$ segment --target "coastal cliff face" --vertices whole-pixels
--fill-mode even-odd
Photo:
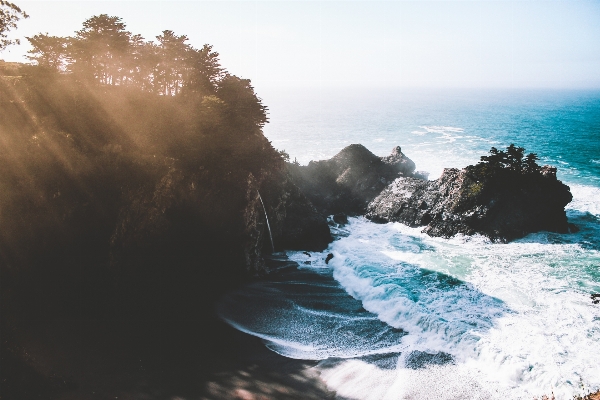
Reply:
[[[117,394],[122,397],[123,364],[149,381],[165,371],[165,359],[172,359],[167,369],[176,377],[207,366],[206,355],[214,351],[215,328],[214,302],[226,291],[270,272],[264,258],[272,252],[267,217],[276,250],[291,249],[323,250],[332,239],[325,217],[318,213],[289,178],[283,159],[262,133],[265,112],[248,81],[224,75],[209,92],[192,91],[176,96],[160,96],[135,87],[102,85],[31,66],[16,65],[10,76],[0,67],[0,247],[2,394],[12,398],[45,398],[71,390],[91,376],[102,376],[102,384],[115,385]],[[114,381],[89,366],[93,364],[114,372]],[[92,393],[86,386],[80,393]],[[189,379],[197,384],[197,374]]]
[[[177,166],[171,166],[153,188],[128,194],[119,214],[116,229],[111,238],[111,263],[117,271],[130,270],[143,275],[150,265],[161,264],[170,271],[173,257],[194,255],[189,262],[195,263],[209,275],[211,269],[224,269],[237,266],[229,278],[233,280],[247,276],[260,276],[268,273],[264,261],[265,256],[275,250],[294,249],[323,250],[332,239],[325,218],[319,214],[286,175],[281,161],[280,170],[260,171],[257,178],[251,171],[231,171],[224,173],[202,169],[188,175]]]
[[[34,315],[53,313],[96,315],[113,313],[113,304],[121,311],[132,305],[131,312],[157,312],[164,316],[177,316],[183,304],[198,304],[239,283],[268,273],[264,258],[273,251],[267,223],[268,218],[275,250],[292,249],[323,250],[332,239],[326,222],[289,178],[283,159],[262,134],[260,121],[255,123],[240,99],[259,105],[251,87],[233,78],[213,95],[187,94],[185,98],[157,96],[133,88],[84,85],[71,77],[23,67],[27,74],[8,79],[0,75],[0,128],[7,151],[0,152],[0,223],[0,266],[4,285],[2,305],[27,304]]]
[[[432,236],[450,237],[459,234],[469,235],[480,234],[499,241],[509,241],[542,230],[565,233],[570,230],[564,208],[573,198],[568,187],[556,179],[555,170],[545,168],[541,173],[525,174],[511,174],[507,177],[483,176],[472,166],[462,170],[454,169],[446,169],[440,178],[434,181],[427,181],[411,178],[398,178],[384,190],[368,206],[365,216],[376,222],[400,222],[413,227],[424,226],[424,232]]]
[[[372,200],[390,183],[399,176],[413,176],[416,164],[402,153],[399,146],[394,148],[391,155],[386,157],[378,157],[360,144],[352,144],[343,149],[330,160],[312,161],[306,166],[288,164],[291,176],[296,184],[321,213],[328,215],[339,213],[343,213],[356,215],[363,214],[368,203]]]

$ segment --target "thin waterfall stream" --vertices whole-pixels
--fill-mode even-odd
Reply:
[[[274,248],[274,244],[273,240],[270,226],[268,217],[267,215],[265,206],[259,191],[257,189],[258,196],[263,208],[264,213],[266,220],[267,226],[272,247],[272,251],[273,253],[275,252]]]

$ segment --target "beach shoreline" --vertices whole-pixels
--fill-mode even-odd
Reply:
[[[149,320],[23,320],[3,323],[2,376],[1,399],[43,398],[64,400],[71,399],[250,399],[326,399],[335,397],[335,393],[328,390],[315,368],[317,361],[297,360],[281,356],[267,349],[260,339],[234,329],[213,315],[192,320],[155,321]]]

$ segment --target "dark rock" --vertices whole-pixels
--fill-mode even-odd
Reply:
[[[323,251],[333,239],[330,232],[326,217],[318,212],[308,199],[293,182],[287,173],[280,172],[270,177],[264,184],[261,191],[271,226],[276,250],[296,250]]]
[[[338,213],[338,214],[333,215],[332,219],[336,224],[340,225],[344,225],[348,223],[348,219],[346,214],[342,213]]]
[[[325,262],[326,262],[327,265],[332,258],[333,260],[333,256],[334,257],[332,253],[329,253],[326,258]]]
[[[311,257],[311,254],[305,251],[302,253],[306,255],[309,257]]]
[[[319,213],[292,182],[282,164],[279,171],[261,171],[257,178],[250,172],[233,170],[230,174],[204,169],[194,174],[185,174],[178,165],[172,165],[155,186],[127,194],[111,242],[111,264],[120,282],[135,282],[137,286],[151,287],[145,292],[153,292],[168,285],[174,288],[192,287],[200,281],[210,281],[216,287],[219,283],[226,287],[253,276],[265,275],[274,269],[265,263],[265,258],[273,252],[269,230],[270,226],[275,251],[290,249],[323,251],[332,240],[326,218]],[[149,282],[137,285],[142,277]],[[176,270],[170,267],[174,264],[181,266]],[[165,283],[165,275],[173,282]]]
[[[388,156],[380,158],[382,162],[388,165],[397,173],[403,175],[410,176],[415,170],[415,163],[403,154],[400,146],[397,146],[392,149],[392,153]]]
[[[412,175],[413,177],[424,180],[428,180],[430,175],[429,172],[423,171],[415,171]]]
[[[322,214],[328,215],[340,213],[355,215],[364,213],[367,205],[373,199],[390,183],[399,176],[412,176],[415,168],[415,164],[402,153],[400,147],[395,147],[389,157],[378,157],[360,144],[352,144],[343,149],[330,160],[312,161],[306,166],[288,164],[288,168],[294,182]]]
[[[376,222],[401,222],[413,227],[424,226],[424,231],[431,236],[451,237],[459,233],[469,235],[478,233],[487,236],[493,240],[506,241],[522,237],[529,233],[543,230],[566,233],[570,230],[564,208],[572,199],[569,187],[556,179],[555,169],[546,166],[539,174],[510,174],[500,177],[495,176],[483,177],[477,174],[475,167],[468,167],[462,170],[446,169],[437,181],[425,181],[408,177],[398,178],[367,206],[366,217]]]
[[[592,303],[595,304],[600,304],[600,293],[595,293],[591,294]]]

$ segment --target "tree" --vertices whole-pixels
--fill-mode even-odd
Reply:
[[[526,157],[524,164],[524,169],[526,173],[535,173],[540,171],[539,165],[535,162],[539,159],[535,153],[529,153]]]
[[[27,37],[28,40],[33,48],[27,52],[30,54],[27,58],[42,67],[53,69],[59,71],[64,71],[68,61],[67,47],[68,39],[55,36],[49,36],[47,32],[46,34],[38,34],[32,37]]]
[[[122,84],[130,84],[146,91],[152,91],[152,81],[156,66],[159,61],[156,44],[150,42],[146,42],[141,35],[137,34],[130,37],[129,55],[126,58],[124,68],[127,76]]]
[[[494,168],[502,168],[506,166],[507,162],[507,156],[505,152],[494,147],[492,147],[489,152],[491,154],[488,156],[480,156],[481,164],[487,164]]]
[[[157,75],[155,78],[155,84],[158,88],[158,93],[165,95],[177,95],[180,91],[187,79],[190,54],[192,51],[191,45],[187,44],[188,38],[186,35],[177,36],[172,30],[166,30],[161,33],[163,34],[156,37],[159,43],[158,50],[160,61],[157,67]]]
[[[17,22],[22,18],[29,18],[29,15],[14,4],[4,0],[0,0],[0,51],[12,44],[20,44],[20,39],[8,39],[7,32],[17,27]]]
[[[494,176],[514,179],[516,177],[528,174],[534,174],[538,173],[542,170],[536,162],[539,159],[535,153],[530,153],[526,156],[524,156],[525,149],[512,144],[507,147],[506,151],[499,150],[494,147],[491,148],[489,156],[481,156],[481,162],[471,170],[477,174],[484,176],[490,177]]]
[[[513,144],[510,144],[507,148],[506,152],[508,165],[509,168],[514,171],[521,172],[523,169],[523,160],[525,148],[521,147],[517,147]]]
[[[71,56],[74,62],[71,66],[75,72],[91,75],[101,83],[109,85],[121,84],[126,79],[125,74],[127,72],[124,64],[130,47],[131,33],[125,30],[126,26],[119,17],[102,14],[90,18],[83,23],[83,29],[77,31],[73,42]]]
[[[212,46],[206,44],[200,49],[191,49],[189,60],[189,66],[190,68],[185,87],[193,92],[208,93],[214,93],[216,89],[218,81],[224,77],[224,71],[219,62],[219,53],[212,51]]]
[[[251,85],[250,80],[227,74],[219,81],[217,91],[217,96],[227,103],[230,120],[235,121],[239,124],[250,124],[254,127],[262,128],[268,120],[267,113],[267,109],[256,95],[254,89]]]

